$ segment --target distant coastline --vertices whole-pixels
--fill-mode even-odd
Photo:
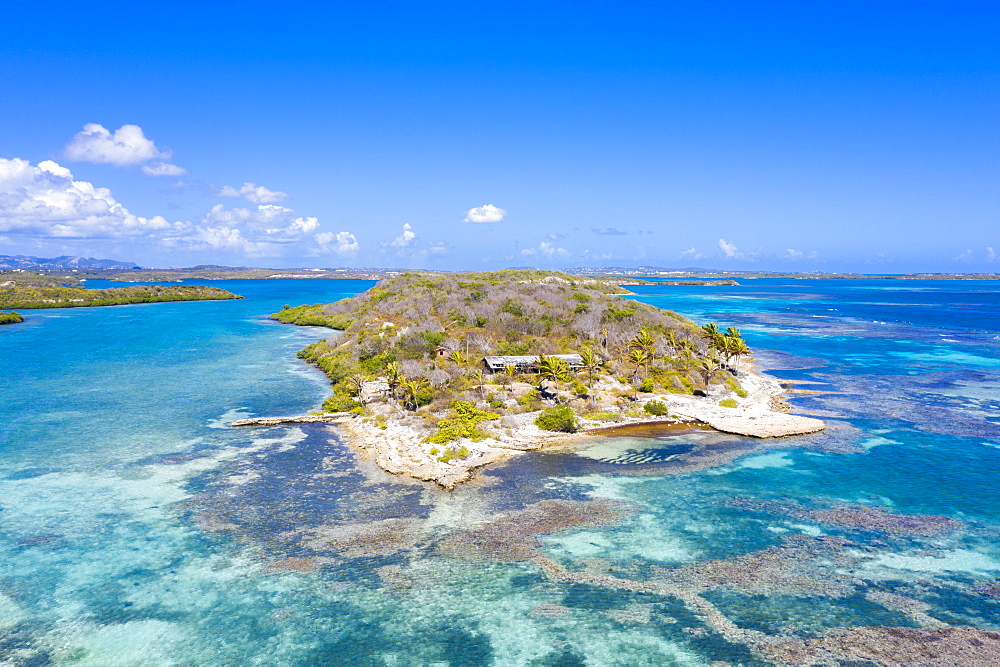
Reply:
[[[199,286],[155,285],[130,286],[121,288],[91,289],[66,284],[67,278],[19,270],[8,272],[0,272],[0,309],[37,309],[104,306],[179,301],[226,300],[243,298],[227,290],[216,287]]]

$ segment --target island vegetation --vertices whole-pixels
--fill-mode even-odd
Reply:
[[[545,399],[586,413],[611,407],[628,408],[639,393],[666,392],[690,395],[720,383],[734,391],[740,390],[732,362],[749,351],[738,331],[721,332],[713,325],[703,329],[681,315],[620,297],[628,292],[611,282],[538,271],[504,271],[480,274],[436,274],[408,273],[382,282],[358,296],[332,304],[289,307],[271,316],[280,322],[342,329],[341,335],[309,345],[299,355],[323,369],[333,383],[333,396],[324,403],[327,411],[374,410],[376,403],[396,403],[411,411],[422,410],[434,415],[450,409],[455,402],[484,402],[499,415],[536,411]],[[482,363],[485,356],[538,356],[530,371],[513,366],[492,374]],[[388,386],[378,400],[365,396],[364,385],[382,377]],[[576,364],[556,355],[580,355]],[[516,384],[531,386],[531,391],[515,391]]]
[[[32,309],[101,306],[159,302],[237,299],[242,297],[220,288],[203,286],[187,286],[139,285],[120,288],[90,289],[79,286],[79,281],[71,277],[58,276],[17,270],[0,273],[0,308]]]
[[[0,325],[18,323],[25,321],[22,315],[16,312],[0,312]]]
[[[322,369],[332,382],[332,394],[322,405],[327,413],[356,416],[343,425],[368,441],[383,467],[450,486],[466,477],[469,469],[509,455],[512,450],[536,449],[547,436],[628,421],[702,420],[672,413],[669,396],[729,417],[734,411],[719,406],[742,405],[749,393],[742,383],[759,377],[739,370],[750,350],[737,329],[720,330],[714,323],[700,326],[678,313],[629,299],[629,292],[611,281],[529,269],[484,273],[437,274],[410,272],[384,280],[357,296],[330,304],[288,306],[270,317],[283,323],[336,328],[341,332],[304,348],[298,355]],[[451,476],[426,463],[453,464],[469,460],[459,476]]]

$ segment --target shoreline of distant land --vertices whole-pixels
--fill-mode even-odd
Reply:
[[[136,285],[117,288],[91,289],[74,285],[66,285],[66,278],[19,270],[0,273],[0,309],[39,309],[110,306],[143,303],[179,302],[240,299],[244,297],[218,287],[195,285],[188,286]]]

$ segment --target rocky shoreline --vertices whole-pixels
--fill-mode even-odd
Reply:
[[[659,416],[624,416],[614,424],[583,419],[579,430],[574,433],[550,432],[541,429],[533,422],[538,413],[526,413],[506,418],[503,425],[490,429],[490,438],[478,442],[466,439],[449,444],[453,447],[466,449],[466,457],[441,461],[436,447],[426,441],[427,429],[422,419],[411,415],[382,421],[341,413],[279,418],[259,418],[234,421],[229,426],[269,426],[304,423],[327,423],[339,425],[348,435],[348,443],[389,473],[434,483],[449,490],[473,477],[479,469],[524,453],[556,444],[571,444],[591,435],[613,433],[617,429],[640,425],[705,425],[721,432],[757,438],[777,438],[818,432],[826,428],[823,421],[774,409],[786,391],[778,380],[755,372],[749,359],[741,369],[740,379],[748,394],[733,408],[718,406],[718,397],[665,394],[650,394],[636,401],[638,407],[649,400],[660,400],[668,406],[670,418]]]

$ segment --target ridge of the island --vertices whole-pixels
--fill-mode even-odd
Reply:
[[[470,478],[477,469],[567,437],[568,433],[606,432],[609,426],[643,423],[705,425],[724,432],[763,438],[811,433],[825,428],[821,420],[784,413],[780,398],[784,390],[777,380],[754,372],[750,350],[737,329],[719,330],[715,324],[700,326],[680,314],[620,296],[631,294],[611,280],[532,270],[510,270],[485,273],[406,273],[383,280],[359,295],[333,303],[288,307],[270,317],[284,323],[335,328],[341,331],[300,351],[299,356],[321,368],[332,382],[333,395],[323,403],[324,415],[241,420],[232,425],[337,422],[348,432],[350,444],[373,457],[384,470],[451,487]]]

